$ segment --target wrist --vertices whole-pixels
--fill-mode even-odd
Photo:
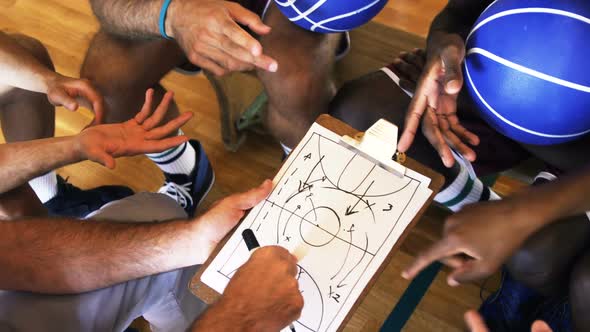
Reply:
[[[166,10],[164,22],[164,29],[167,36],[172,39],[175,39],[177,35],[176,31],[176,27],[178,22],[178,17],[179,17],[178,13],[182,11],[179,7],[181,6],[180,0],[171,0]]]
[[[71,136],[71,150],[75,158],[80,161],[83,161],[88,159],[88,157],[85,151],[84,147],[83,140],[85,134],[84,130],[77,135],[75,136]]]
[[[42,91],[38,91],[42,93],[47,94],[50,89],[51,86],[55,85],[55,82],[59,79],[60,75],[55,72],[50,70],[47,70],[42,73],[41,74],[41,87]]]
[[[194,256],[197,261],[195,264],[204,264],[217,246],[217,242],[213,241],[211,236],[210,231],[206,225],[206,223],[202,222],[202,218],[200,217],[190,221],[190,231],[192,239],[192,243],[198,247],[193,250],[194,253],[200,253]]]
[[[548,204],[542,197],[538,197],[526,191],[525,193],[517,194],[513,197],[509,198],[513,217],[514,220],[518,229],[527,237],[531,235],[544,226],[554,220],[556,212],[553,204]]]

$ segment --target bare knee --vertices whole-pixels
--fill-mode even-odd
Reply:
[[[568,261],[568,257],[564,257],[560,256],[559,251],[554,248],[554,243],[550,241],[543,243],[540,241],[529,241],[512,256],[507,264],[508,269],[511,275],[518,281],[547,296],[552,296],[561,295],[567,292],[567,277],[569,272],[569,268],[564,262]]]
[[[373,72],[353,81],[349,81],[341,87],[336,95],[330,103],[329,112],[331,115],[347,123],[358,130],[364,131],[378,120],[384,118],[395,124],[401,128],[403,124],[405,110],[410,98],[402,93],[398,93],[393,82],[382,72]]]

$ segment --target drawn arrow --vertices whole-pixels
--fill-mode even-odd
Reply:
[[[359,202],[363,201],[364,196],[366,195],[370,188],[374,183],[374,181],[372,181],[367,188],[363,194],[363,195],[360,196],[356,203],[352,206],[349,205],[346,210],[345,215],[346,216],[352,215],[359,212],[354,210],[359,203]]]

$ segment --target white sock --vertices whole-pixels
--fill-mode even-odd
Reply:
[[[58,192],[57,179],[57,175],[55,171],[53,171],[46,174],[33,179],[29,181],[29,184],[43,204],[50,200],[56,196]]]
[[[195,168],[196,158],[196,152],[194,148],[188,141],[183,144],[160,153],[146,155],[148,158],[155,162],[158,167],[164,172],[170,174],[181,174],[190,175]]]
[[[460,171],[458,175],[449,186],[440,192],[435,197],[435,201],[445,206],[454,212],[459,211],[463,206],[481,201],[498,200],[501,198],[488,187],[484,185],[480,179],[476,175],[470,163],[459,156],[455,155],[456,162],[460,167]]]
[[[292,152],[292,148],[290,148],[281,142],[280,143],[280,144],[286,156],[287,154],[287,156]]]

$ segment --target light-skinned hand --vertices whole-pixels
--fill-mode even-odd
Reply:
[[[91,83],[88,79],[79,79],[67,77],[59,74],[55,74],[48,80],[45,83],[47,87],[47,97],[51,104],[55,106],[62,106],[71,111],[75,111],[81,106],[93,111],[95,116],[93,124],[98,124],[102,123],[104,110],[103,100],[102,96]]]
[[[92,126],[85,129],[76,137],[76,149],[81,153],[82,158],[97,162],[112,170],[115,166],[115,158],[119,157],[161,152],[188,141],[188,137],[183,135],[179,136],[174,135],[180,127],[187,123],[193,116],[191,112],[184,113],[166,123],[161,123],[165,116],[173,96],[172,92],[166,93],[154,112],[152,106],[154,90],[150,89],[146,93],[145,102],[140,112],[132,119],[122,123]]]
[[[257,67],[272,72],[277,71],[278,65],[276,61],[265,54],[259,41],[240,26],[245,26],[258,35],[265,35],[271,32],[271,28],[263,23],[258,15],[246,9],[236,2],[215,0],[186,1],[176,0],[171,3],[167,16],[166,25],[167,33],[176,40],[192,63],[217,75],[223,75],[230,72],[251,70]]]

